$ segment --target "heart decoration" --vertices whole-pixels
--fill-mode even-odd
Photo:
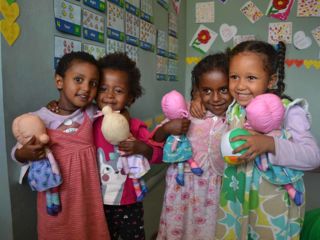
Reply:
[[[304,32],[305,31],[299,31],[294,34],[293,42],[295,47],[300,50],[305,49],[311,46],[312,42],[311,38],[306,36]]]
[[[237,31],[237,27],[235,26],[230,26],[227,24],[222,24],[220,27],[220,34],[223,41],[223,42],[227,42],[229,41],[236,35]]]
[[[20,28],[18,24],[14,22],[14,23],[11,22],[6,19],[2,19],[0,22],[0,30],[6,40],[10,46],[15,42],[18,37],[20,33]]]
[[[295,64],[297,68],[298,66],[298,68],[302,66],[304,62],[304,60],[294,59],[286,59],[285,62],[289,68],[290,67],[294,64],[294,66]]]
[[[1,1],[1,10],[4,18],[12,22],[14,22],[18,17],[20,13],[19,9],[19,5],[16,3],[12,3],[10,6],[6,1],[2,0]]]
[[[10,5],[16,1],[14,0],[6,0],[8,3]]]

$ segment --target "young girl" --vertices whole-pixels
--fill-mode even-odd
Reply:
[[[224,171],[216,231],[216,239],[298,239],[303,221],[304,209],[304,204],[297,206],[289,196],[284,186],[272,184],[263,178],[253,160],[262,153],[268,153],[269,163],[300,170],[310,170],[320,165],[320,151],[315,140],[310,131],[310,119],[306,102],[300,99],[285,105],[286,109],[284,124],[285,130],[291,139],[284,139],[256,133],[252,136],[243,136],[235,137],[232,141],[245,139],[246,143],[235,149],[234,154],[246,148],[248,150],[240,158],[246,162],[239,165],[227,165]],[[286,103],[289,98],[283,95],[285,87],[284,82],[284,71],[285,49],[284,43],[280,42],[275,50],[270,44],[260,41],[248,41],[239,44],[230,51],[229,80],[229,89],[236,102],[230,106],[227,114],[229,123],[231,128],[244,126],[245,118],[245,108],[254,97],[267,92],[271,92],[282,98],[287,98]],[[301,179],[299,190],[304,193],[304,186]]]
[[[94,141],[98,151],[98,156],[105,213],[109,227],[111,238],[116,239],[130,240],[137,239],[141,240],[145,239],[143,215],[143,206],[141,202],[137,202],[137,199],[132,179],[127,176],[123,172],[118,170],[118,159],[115,147],[104,139],[101,130],[101,126],[103,117],[99,117],[94,123]],[[107,55],[99,60],[99,64],[102,78],[98,90],[96,101],[100,110],[107,105],[111,107],[114,111],[119,111],[127,117],[130,127],[130,131],[135,139],[132,141],[124,141],[119,144],[119,150],[125,152],[127,156],[135,154],[141,154],[152,162],[161,162],[162,150],[156,147],[151,147],[147,144],[149,135],[146,125],[141,120],[134,118],[129,118],[128,113],[126,108],[132,105],[136,99],[142,95],[142,88],[140,84],[140,72],[135,63],[126,54],[120,53],[115,53]]]
[[[62,210],[57,216],[51,216],[46,213],[46,201],[44,192],[38,192],[37,206],[38,220],[38,239],[55,240],[59,239],[72,240],[100,239],[102,240],[109,239],[109,235],[103,211],[103,207],[100,189],[99,179],[95,148],[93,144],[92,127],[92,121],[94,110],[87,107],[95,97],[99,81],[99,73],[97,61],[89,54],[82,52],[73,52],[62,57],[57,66],[55,76],[55,80],[56,86],[60,93],[60,97],[58,101],[59,110],[59,114],[54,113],[44,107],[33,113],[40,117],[45,123],[51,140],[49,147],[52,151],[55,158],[60,168],[63,182],[60,186],[60,194]],[[45,147],[39,144],[33,138],[20,149],[13,149],[14,157],[20,162],[25,163],[30,160],[41,159],[45,156]],[[23,167],[22,176],[26,171],[27,167]]]
[[[191,125],[188,119],[174,119],[164,124],[156,130],[153,139],[159,142],[164,141],[169,134],[178,135],[187,133],[187,136],[191,143],[192,147],[194,161],[202,168],[203,173],[200,177],[190,172],[190,168],[185,167],[185,182],[184,186],[177,185],[175,178],[178,173],[178,169],[175,165],[171,165],[168,169],[166,179],[166,189],[157,239],[177,240],[200,239],[210,240],[214,238],[216,218],[216,213],[219,199],[221,179],[224,167],[224,162],[220,154],[220,139],[222,134],[226,131],[227,127],[225,123],[225,113],[232,100],[228,90],[228,64],[226,55],[222,53],[208,56],[201,60],[194,68],[192,72],[192,76],[196,91],[199,95],[206,110],[205,118],[201,119],[191,118]]]

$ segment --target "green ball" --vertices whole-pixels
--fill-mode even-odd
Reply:
[[[229,139],[230,140],[233,138],[239,136],[243,135],[250,136],[251,134],[246,130],[242,128],[237,128],[235,129],[230,132]],[[239,147],[245,143],[247,142],[244,140],[237,140],[239,141],[231,142],[231,140],[230,142],[232,149],[235,149]],[[244,154],[247,150],[248,149],[243,149],[243,150],[239,152],[242,154]]]

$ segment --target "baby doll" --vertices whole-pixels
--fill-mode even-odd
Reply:
[[[187,162],[190,166],[191,170],[194,174],[199,176],[202,175],[203,171],[192,158],[192,150],[191,145],[186,135],[177,136],[171,135],[167,138],[163,151],[163,161],[167,163],[177,163],[178,167],[178,173],[176,177],[176,182],[183,187],[184,183],[184,163]],[[166,118],[170,120],[182,118],[189,118],[189,113],[187,109],[187,105],[185,100],[183,96],[177,91],[174,90],[164,95],[161,102],[162,110]]]
[[[266,94],[262,94],[254,98],[246,107],[246,115],[247,121],[244,127],[269,135],[284,138],[291,138],[286,133],[285,129],[283,129],[283,121],[285,113],[285,108],[280,98],[273,94],[268,93]],[[298,181],[304,174],[300,171],[291,169],[286,167],[276,166],[268,162],[267,154],[262,154],[255,159],[255,163],[265,178],[271,182],[271,183],[283,185],[287,190],[289,195],[298,206],[302,204],[303,198],[302,193],[294,188],[294,183]]]
[[[62,178],[56,161],[51,151],[46,147],[46,158],[39,160],[30,162],[31,164],[28,175],[28,181],[30,186],[33,191],[37,191],[39,192],[46,191],[46,196],[47,204],[46,202],[47,212],[50,215],[57,215],[61,210],[60,200],[58,191],[58,187],[62,182]],[[14,135],[18,142],[18,148],[25,144],[34,136],[37,140],[43,144],[47,144],[49,141],[49,137],[46,132],[46,128],[42,120],[38,116],[28,113],[19,116],[15,118],[12,124],[12,131]]]
[[[109,106],[105,106],[102,110],[104,117],[102,123],[101,130],[104,137],[111,144],[115,145],[115,149],[119,154],[119,158],[117,168],[129,176],[128,177],[132,179],[135,191],[137,197],[137,201],[142,201],[147,191],[147,187],[146,184],[142,178],[150,169],[150,165],[147,159],[141,155],[137,154],[125,157],[120,155],[122,154],[118,149],[117,145],[121,142],[132,138],[130,131],[129,124],[127,120],[123,115],[118,112],[113,111]]]

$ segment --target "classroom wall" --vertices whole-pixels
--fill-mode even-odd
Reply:
[[[307,69],[304,65],[299,68],[293,66],[289,68],[286,65],[286,76],[285,83],[287,84],[286,93],[293,98],[305,98],[309,103],[309,109],[312,116],[312,132],[320,144],[320,130],[319,91],[320,87],[319,74],[320,69],[313,68]],[[217,0],[215,0],[215,23],[204,23],[204,25],[219,34],[219,28],[221,24],[225,23],[236,26],[238,30],[237,34],[241,35],[254,34],[258,40],[268,40],[268,26],[269,22],[280,22],[280,20],[264,16],[253,25],[239,10],[248,0],[239,0],[235,1],[229,0],[224,4]],[[319,26],[319,18],[313,17],[308,17],[300,18],[296,17],[297,7],[296,2],[292,8],[290,16],[286,22],[293,22],[293,34],[298,31],[303,30],[313,41],[312,46],[304,50],[298,50],[291,44],[287,46],[287,53],[286,57],[290,59],[310,59],[319,60],[320,48],[311,35],[311,30]],[[208,2],[210,1],[194,0],[192,1],[186,1],[187,5],[187,15],[186,22],[187,26],[186,41],[186,57],[203,57],[204,55],[190,47],[189,44],[200,23],[195,23],[195,4],[198,2]],[[305,173],[305,182],[307,193],[307,209],[320,207],[320,192],[316,190],[316,179],[319,178],[319,173]],[[233,47],[233,40],[224,43],[219,35],[207,54],[219,51],[222,51],[228,47]],[[186,96],[190,96],[191,82],[191,71],[195,64],[186,64]],[[265,12],[268,6],[269,1],[253,1],[261,11]]]
[[[26,112],[34,111],[47,104],[50,100],[57,99],[58,93],[55,88],[53,79],[54,73],[53,67],[54,47],[54,35],[61,35],[55,30],[54,23],[53,1],[32,0],[26,1],[16,0],[20,8],[20,15],[17,21],[21,29],[21,34],[13,46],[9,47],[6,41],[2,39],[1,43],[2,79],[0,77],[0,99],[3,100],[0,105],[0,137],[1,141],[0,158],[0,187],[1,191],[0,210],[0,239],[36,239],[36,195],[25,182],[23,185],[18,184],[19,170],[18,164],[11,160],[10,153],[15,141],[11,133],[11,124],[14,117]],[[175,89],[184,92],[184,81],[185,67],[184,63],[185,53],[185,20],[186,4],[182,3],[178,23],[179,59],[181,60],[178,67],[178,81],[174,82],[157,81],[155,73],[156,54],[139,49],[138,65],[142,74],[142,84],[145,89],[145,95],[135,103],[130,111],[132,116],[137,117],[143,120],[153,118],[161,113],[160,102],[162,96],[165,92]],[[155,27],[167,31],[168,25],[167,11],[153,0]],[[155,229],[148,230],[146,234],[151,234]],[[173,11],[170,1],[170,11]],[[161,207],[161,201],[159,201],[159,210]],[[148,221],[153,220],[150,215]],[[70,0],[70,2],[76,3],[76,1]]]

